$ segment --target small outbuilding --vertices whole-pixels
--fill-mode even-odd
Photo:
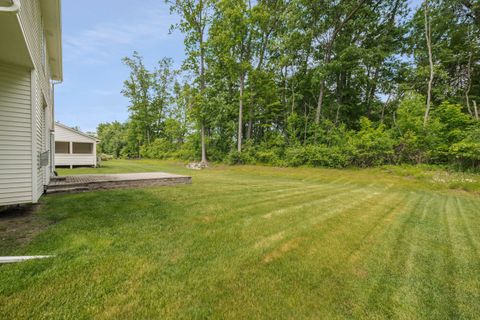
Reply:
[[[57,122],[55,124],[55,166],[58,167],[66,166],[72,168],[75,166],[91,166],[96,167],[98,166],[96,151],[96,146],[99,141],[94,137],[70,127],[69,127]]]

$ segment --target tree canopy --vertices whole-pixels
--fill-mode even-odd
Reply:
[[[172,70],[172,60],[165,58],[150,72],[137,52],[123,61],[131,72],[122,92],[130,101],[130,120],[125,124],[113,123],[100,125],[98,135],[104,145],[102,151],[116,156],[195,159],[244,163],[268,163],[276,165],[371,166],[389,163],[426,163],[455,164],[465,168],[478,168],[480,164],[479,113],[477,104],[480,100],[480,3],[474,0],[425,0],[415,9],[405,0],[256,0],[177,0],[167,2],[181,19],[177,27],[185,36],[186,58],[180,70]]]

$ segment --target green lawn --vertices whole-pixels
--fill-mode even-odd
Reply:
[[[193,319],[215,318],[219,319],[386,318],[415,319],[476,318],[480,313],[480,198],[478,193],[452,189],[452,184],[426,175],[408,175],[391,168],[363,170],[291,169],[246,166],[232,167],[221,166],[202,171],[188,171],[182,164],[154,161],[109,161],[100,169],[61,170],[61,174],[155,171],[189,174],[193,176],[193,185],[110,191],[44,197],[40,215],[53,223],[29,244],[14,250],[15,254],[56,254],[54,259],[0,266],[0,319],[49,319]],[[472,175],[466,182],[478,183],[478,176]]]

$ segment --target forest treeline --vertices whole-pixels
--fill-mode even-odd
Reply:
[[[125,123],[114,122],[98,125],[101,152],[118,157],[174,158],[202,161],[224,161],[230,163],[265,163],[284,166],[308,165],[338,167],[409,163],[449,164],[465,169],[478,169],[480,165],[480,73],[480,2],[476,0],[425,0],[417,4],[402,0],[168,0],[172,13],[180,17],[179,23],[173,26],[185,36],[185,59],[180,70],[175,70],[171,59],[163,57],[153,69],[146,66],[140,54],[136,52],[122,61],[131,70],[122,92],[129,100],[130,119]]]

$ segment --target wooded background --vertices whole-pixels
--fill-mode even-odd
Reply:
[[[475,0],[426,0],[413,9],[406,0],[262,0],[256,1],[234,0],[174,0],[168,1],[172,11],[182,19],[173,27],[184,33],[186,58],[180,71],[172,69],[172,59],[162,58],[154,69],[146,67],[140,54],[136,52],[122,61],[132,71],[121,92],[130,100],[130,119],[125,123],[114,122],[99,125],[100,151],[118,157],[175,158],[204,161],[210,160],[234,163],[262,163],[291,166],[305,165],[338,167],[409,163],[447,164],[462,169],[480,169],[480,124],[479,120],[480,86],[480,52],[479,48],[480,2]]]

